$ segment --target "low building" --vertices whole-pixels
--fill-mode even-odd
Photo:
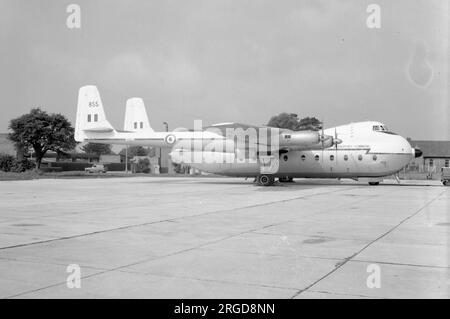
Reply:
[[[442,141],[420,140],[412,140],[410,142],[412,147],[420,149],[423,153],[421,157],[413,159],[409,165],[408,170],[412,171],[414,170],[419,172],[430,173],[440,173],[442,167],[450,167],[450,141]]]

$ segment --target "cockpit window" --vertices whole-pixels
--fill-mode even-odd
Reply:
[[[373,127],[373,131],[386,133],[396,135],[396,134],[388,130],[390,129],[386,128],[388,127],[384,125],[374,125]]]

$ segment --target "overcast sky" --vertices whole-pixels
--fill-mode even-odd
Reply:
[[[126,99],[134,96],[143,97],[153,128],[163,130],[162,121],[168,121],[170,127],[192,127],[194,119],[202,119],[204,124],[233,121],[254,124],[265,124],[275,113],[288,112],[325,119],[326,127],[364,120],[379,120],[396,132],[417,139],[449,139],[449,23],[449,9],[447,0],[331,1],[307,0],[211,0],[105,1],[0,0],[0,40],[0,82],[1,104],[0,132],[6,132],[9,120],[39,106],[50,112],[60,112],[75,121],[77,93],[80,86],[93,83],[99,88],[108,118],[116,128],[122,129]],[[367,5],[375,2],[381,6],[381,29],[370,29],[366,27]],[[81,29],[66,28],[66,8],[72,2],[81,6]]]

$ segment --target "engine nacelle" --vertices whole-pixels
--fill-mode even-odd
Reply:
[[[321,132],[317,131],[298,131],[294,132],[281,132],[279,142],[280,148],[288,148],[295,151],[296,150],[315,149],[328,148],[334,145],[334,141],[332,136],[326,135],[322,136]]]

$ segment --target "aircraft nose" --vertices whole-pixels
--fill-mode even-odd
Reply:
[[[414,150],[414,154],[415,158],[421,157],[423,153],[420,149],[416,148]]]

